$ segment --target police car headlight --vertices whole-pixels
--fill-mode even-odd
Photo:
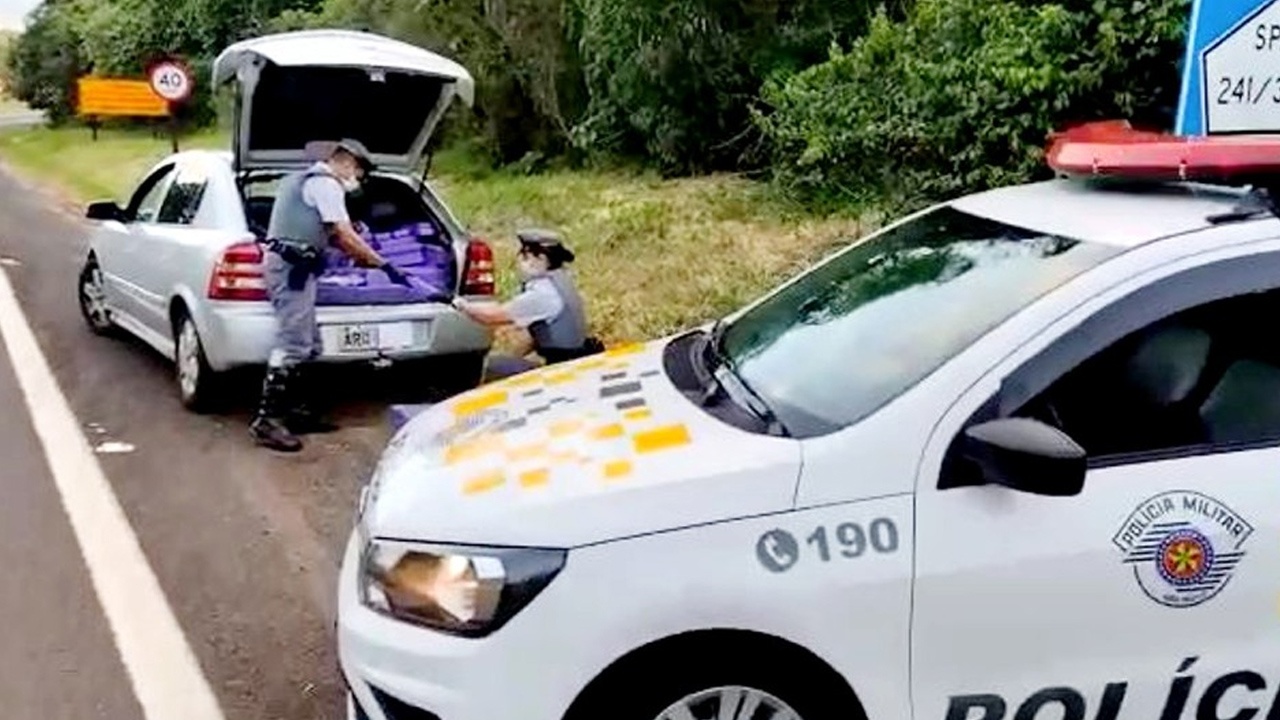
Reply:
[[[360,594],[363,604],[380,613],[408,622],[466,637],[479,637],[493,633],[520,611],[549,584],[564,566],[567,551],[547,549],[432,546],[374,540],[367,544],[361,563]]]

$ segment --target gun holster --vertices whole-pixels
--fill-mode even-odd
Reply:
[[[270,242],[270,249],[278,254],[290,267],[286,284],[291,291],[302,291],[311,277],[321,275],[325,268],[325,258],[322,252],[312,247],[277,241]]]

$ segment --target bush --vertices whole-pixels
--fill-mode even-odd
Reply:
[[[575,128],[577,147],[594,153],[616,155],[650,162],[671,173],[750,168],[762,140],[750,117],[765,78],[776,72],[798,70],[823,59],[827,47],[834,41],[851,41],[864,30],[870,16],[871,0],[574,0],[571,29],[581,53],[590,100],[587,114]]]
[[[769,83],[763,92],[770,111],[757,116],[759,124],[776,147],[775,177],[784,187],[829,207],[887,199],[898,210],[946,197],[1042,176],[1042,151],[1049,132],[1065,124],[1092,119],[1124,117],[1148,124],[1166,124],[1171,119],[1179,86],[1178,63],[1182,48],[1186,0],[1123,2],[1104,0],[1079,8],[1005,0],[921,0],[906,21],[893,21],[882,13],[874,19],[868,32],[845,52],[834,48],[827,62]]]

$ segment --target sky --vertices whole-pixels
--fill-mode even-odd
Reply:
[[[0,29],[21,29],[26,15],[38,4],[39,0],[0,0]]]

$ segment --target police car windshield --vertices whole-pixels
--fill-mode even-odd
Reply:
[[[926,377],[953,356],[1037,298],[1120,252],[1116,247],[1046,235],[942,207],[853,246],[737,318],[724,332],[723,350],[743,380],[773,411],[794,437],[820,436],[860,421]]]

